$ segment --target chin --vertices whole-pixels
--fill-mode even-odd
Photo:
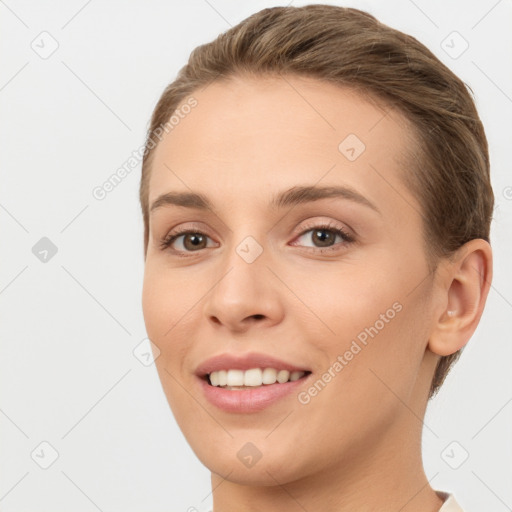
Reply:
[[[252,442],[247,440],[247,435],[243,441],[237,436],[221,444],[217,442],[213,448],[211,441],[207,442],[202,441],[199,448],[197,443],[189,443],[201,463],[213,473],[232,482],[243,485],[273,486],[293,481],[305,476],[305,469],[307,465],[297,457],[298,453],[305,455],[303,450],[297,450],[297,447],[288,447],[278,440],[273,442],[263,438],[268,434],[262,434],[261,442],[256,439]]]
[[[206,459],[200,459],[204,466],[212,472],[229,481],[240,485],[261,486],[274,486],[277,484],[285,484],[301,477],[297,474],[289,467],[283,472],[283,461],[271,460],[268,456],[265,461],[263,457],[251,467],[247,467],[236,458],[226,456],[224,460],[213,460],[211,456],[207,456]],[[294,457],[291,453],[286,460],[290,460]]]

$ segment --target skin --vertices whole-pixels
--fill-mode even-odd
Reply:
[[[487,242],[473,239],[451,259],[441,260],[435,273],[429,273],[424,249],[419,202],[400,180],[406,150],[413,144],[410,128],[401,116],[348,89],[302,77],[243,77],[217,82],[193,94],[199,104],[166,135],[155,150],[149,189],[149,204],[168,191],[205,193],[214,208],[204,211],[169,204],[151,212],[142,302],[148,336],[161,352],[155,362],[163,388],[178,425],[201,462],[211,470],[214,512],[282,511],[438,511],[443,502],[426,480],[421,457],[422,424],[430,385],[438,358],[464,347],[476,328],[483,310],[492,277],[491,249]],[[258,413],[234,414],[219,410],[202,397],[194,372],[199,363],[212,356],[227,352],[263,352],[311,369],[317,381],[349,347],[359,333],[376,322],[396,302],[403,307],[308,404],[301,404],[294,393]],[[380,213],[348,199],[330,198],[273,211],[267,206],[274,193],[300,185],[343,185],[352,187],[376,206]],[[343,228],[356,239],[349,244],[336,235],[335,250],[325,253],[313,227],[326,221]],[[195,248],[186,235],[177,239],[172,248],[160,249],[159,242],[178,227],[189,227],[206,235],[208,242]],[[351,162],[337,148],[348,134],[356,134],[366,145],[365,152]],[[235,249],[248,235],[254,238],[264,251],[253,263],[247,263]],[[248,441],[263,454],[257,463],[248,469],[236,455]]]

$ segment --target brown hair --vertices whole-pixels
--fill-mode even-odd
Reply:
[[[381,23],[368,13],[352,8],[316,4],[299,7],[274,7],[261,10],[220,35],[212,42],[199,46],[192,51],[188,62],[164,91],[154,110],[148,131],[142,167],[140,198],[144,223],[144,254],[146,254],[149,236],[148,189],[152,154],[162,130],[180,104],[196,90],[219,78],[224,79],[248,73],[255,76],[289,74],[306,76],[358,90],[400,112],[412,125],[416,133],[417,146],[408,152],[415,162],[404,174],[404,180],[418,199],[422,208],[426,254],[431,265],[440,257],[447,257],[471,239],[482,238],[488,242],[494,199],[489,173],[489,160],[487,140],[473,100],[464,83],[424,46],[414,38]],[[437,392],[452,365],[460,355],[460,351],[439,359],[429,394],[429,399]]]

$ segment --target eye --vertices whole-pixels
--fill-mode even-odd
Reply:
[[[292,245],[303,245],[309,249],[318,252],[323,252],[341,249],[343,245],[347,245],[356,241],[353,237],[344,231],[341,227],[327,223],[313,225],[306,230],[302,232]],[[184,228],[184,229],[172,232],[162,239],[160,243],[161,250],[169,249],[173,252],[184,257],[188,253],[197,252],[207,248],[216,247],[215,243],[207,244],[210,239],[205,233],[198,230]],[[307,246],[308,241],[314,245]]]
[[[168,235],[161,241],[160,246],[162,250],[169,248],[176,252],[192,252],[207,248],[207,242],[208,236],[201,232],[196,230],[185,229],[177,232],[173,232]],[[176,242],[177,247],[171,247]]]
[[[312,242],[314,246],[309,246],[322,252],[340,249],[339,244],[347,245],[354,242],[354,238],[343,230],[342,228],[331,224],[320,224],[306,230],[298,237],[299,243],[295,243],[292,245],[302,245],[308,241]],[[340,240],[336,245],[336,239]]]

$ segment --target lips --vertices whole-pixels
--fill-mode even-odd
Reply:
[[[226,353],[215,356],[204,361],[196,368],[195,374],[200,378],[204,378],[209,374],[214,371],[234,369],[241,370],[249,370],[255,368],[274,368],[280,370],[288,370],[289,372],[300,371],[309,373],[312,371],[307,367],[294,364],[267,354],[253,352],[244,354],[236,355],[232,353]]]

